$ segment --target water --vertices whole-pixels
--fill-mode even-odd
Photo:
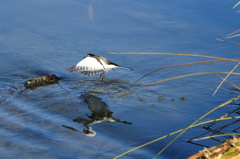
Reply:
[[[123,55],[109,54],[109,52],[160,52],[194,54],[231,58],[238,58],[238,46],[218,41],[215,38],[223,39],[225,35],[239,29],[237,19],[239,15],[231,7],[237,2],[233,1],[203,1],[195,2],[187,0],[183,2],[177,1],[121,1],[87,0],[82,2],[72,1],[27,1],[2,1],[0,18],[1,24],[0,35],[0,64],[0,110],[1,114],[0,133],[0,154],[4,158],[112,158],[135,147],[185,127],[216,106],[237,95],[237,93],[232,93],[233,86],[225,83],[216,95],[212,97],[212,93],[222,79],[213,74],[191,76],[149,86],[141,86],[140,84],[152,82],[186,74],[202,72],[228,72],[237,64],[233,62],[215,63],[169,68],[164,69],[143,79],[129,89],[129,85],[142,76],[158,68],[171,65],[211,60],[206,58],[196,57],[160,55]],[[108,73],[107,80],[103,83],[99,81],[98,76],[87,77],[79,73],[70,73],[66,69],[74,65],[90,52],[103,56],[116,63],[133,69],[133,71],[122,69],[116,69]],[[198,152],[202,147],[183,142],[205,131],[200,126],[188,131],[157,158],[167,159],[176,158],[186,158]],[[152,158],[173,138],[169,137],[125,155],[121,158]],[[23,83],[29,79],[42,76],[48,74],[55,74],[62,78],[58,83],[43,87],[39,87],[33,90],[24,88]],[[224,107],[206,118],[205,120],[215,119],[238,107],[233,105]],[[237,75],[233,75],[228,80],[239,86]],[[205,139],[204,144],[212,145],[217,144]],[[237,42],[237,37],[231,41]]]

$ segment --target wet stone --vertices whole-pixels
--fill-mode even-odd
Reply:
[[[50,75],[46,75],[38,78],[34,78],[25,82],[24,81],[24,86],[27,88],[29,88],[33,90],[37,88],[37,87],[50,85],[58,82],[59,78],[59,77],[54,74],[48,74]]]

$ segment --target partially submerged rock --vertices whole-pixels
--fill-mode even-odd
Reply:
[[[33,89],[33,90],[37,88],[37,87],[50,85],[51,84],[57,83],[59,79],[59,77],[54,74],[48,74],[50,75],[46,75],[38,78],[34,78],[25,82],[24,81],[24,86],[27,88]]]

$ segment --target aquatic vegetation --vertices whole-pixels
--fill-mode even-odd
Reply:
[[[240,138],[234,138],[232,139],[227,141],[218,146],[212,147],[208,149],[205,148],[205,149],[201,151],[197,154],[190,157],[187,159],[199,159],[203,158],[210,159],[219,159],[217,158],[226,159],[236,159],[240,158]]]

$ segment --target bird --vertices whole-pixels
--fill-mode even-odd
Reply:
[[[127,69],[132,70],[131,68],[121,66],[117,64],[110,61],[104,57],[100,56],[90,53],[86,56],[85,58],[78,63],[72,67],[71,66],[68,70],[71,72],[75,72],[80,71],[85,75],[91,76],[97,74],[101,74],[100,77],[100,78],[103,82],[106,76],[106,74],[111,68],[114,72],[113,68],[114,68],[118,67]]]

